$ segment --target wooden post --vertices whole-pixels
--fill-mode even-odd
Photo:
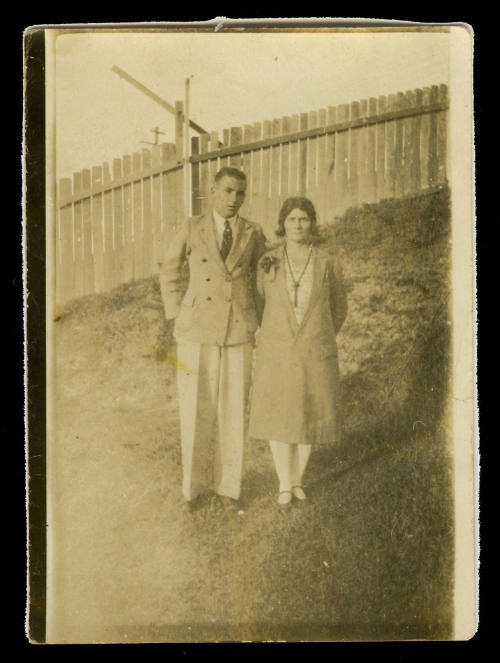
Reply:
[[[174,224],[174,232],[187,216],[186,204],[184,192],[184,168],[175,172],[175,183],[176,207],[176,218]],[[182,101],[175,102],[176,116],[175,130],[176,132],[176,162],[183,162],[184,156],[184,124],[183,117],[184,105]]]
[[[299,146],[298,141],[292,141],[290,145],[290,154],[289,177],[289,196],[295,195],[298,191],[299,181]],[[294,133],[298,132],[299,126],[299,114],[291,115],[290,122],[290,133]]]
[[[200,191],[200,177],[201,163],[199,162],[191,165],[191,193],[192,197],[191,204],[191,211],[192,215],[199,215],[201,210]],[[200,148],[200,139],[197,137],[191,137],[191,153],[193,156],[199,154]]]

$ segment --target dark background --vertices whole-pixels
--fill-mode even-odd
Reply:
[[[480,341],[478,350],[479,366],[479,402],[481,413],[480,423],[483,443],[481,447],[481,531],[482,541],[481,564],[481,598],[482,608],[478,634],[469,643],[407,643],[377,644],[376,649],[385,655],[391,651],[397,660],[412,660],[414,656],[428,656],[430,651],[437,653],[458,653],[459,649],[470,657],[486,639],[493,623],[493,612],[489,611],[492,585],[486,580],[492,571],[487,540],[493,528],[492,512],[488,507],[493,464],[492,453],[494,446],[485,444],[490,429],[492,397],[496,390],[490,390],[488,366],[491,360],[489,340],[496,329],[491,318],[494,314],[494,305],[487,307],[485,303],[495,276],[490,262],[495,245],[490,228],[494,225],[496,208],[488,194],[494,194],[497,169],[489,159],[490,132],[494,125],[490,78],[485,79],[495,61],[495,36],[491,18],[469,12],[454,16],[446,12],[440,15],[426,11],[420,2],[418,13],[398,12],[397,16],[403,20],[434,21],[467,21],[475,29],[475,92],[477,207],[478,297]],[[9,394],[17,405],[23,402],[22,347],[22,276],[20,251],[9,250],[5,261],[9,298],[14,314],[4,329],[14,369],[11,374]],[[33,276],[30,286],[33,300],[38,300],[38,304],[29,312],[28,327],[33,319],[30,337],[30,349],[35,342],[42,346],[43,325],[37,324],[43,317],[43,271],[39,258],[28,256],[28,267]],[[24,461],[20,432],[23,428],[23,407],[17,407],[7,419],[13,434],[3,425],[2,430],[10,441],[15,441],[16,456],[14,476],[17,487],[23,485]],[[28,21],[20,21],[9,26],[9,37],[12,41],[11,52],[20,57],[21,32],[27,24],[83,22],[89,18],[67,13],[63,16],[30,16]],[[21,532],[19,551],[15,558],[20,570],[20,581],[17,585],[16,633],[20,633],[23,628],[24,599],[21,590],[25,570],[23,537]],[[14,213],[7,226],[9,248],[19,247],[21,210],[18,198],[14,203]],[[29,151],[43,164],[43,134],[39,132],[27,137]],[[43,255],[44,225],[31,228],[28,241],[37,247],[38,256]],[[18,122],[22,111],[22,76],[16,77],[17,91],[16,102],[8,110],[15,109],[14,125],[19,126]],[[24,523],[24,498],[16,489],[15,494],[19,498],[16,524]],[[32,412],[36,407],[36,389],[41,387],[34,382],[32,371],[29,396]],[[177,653],[191,653],[200,648],[195,645],[183,646],[171,645]],[[26,203],[28,215],[37,207],[40,214],[43,207],[43,199]],[[19,135],[12,131],[10,135],[16,145],[14,163],[18,164]],[[20,168],[10,169],[19,186],[17,190],[21,195]],[[167,18],[193,20],[192,16],[175,16],[174,10],[169,10]],[[352,646],[360,653],[366,651],[370,644],[360,643]],[[236,16],[235,12],[221,7],[216,14]],[[118,20],[117,16],[100,18],[92,11],[92,20]],[[31,496],[40,506],[44,495],[40,492]],[[33,540],[34,549],[45,540],[41,535]],[[308,13],[320,15],[325,14],[325,10],[315,12],[309,4]],[[225,650],[229,655],[236,647],[227,644]],[[42,70],[43,61],[36,62],[36,69]],[[330,646],[311,644],[316,650]],[[37,365],[43,366],[43,349]],[[275,12],[282,15],[291,15],[289,11]],[[22,68],[12,67],[17,75]],[[346,648],[344,644],[339,643],[333,646]],[[373,11],[360,13],[373,16]],[[288,650],[294,645],[281,645]],[[26,184],[30,186],[29,171]],[[210,18],[197,14],[196,18]],[[122,14],[119,21],[128,18]],[[37,524],[43,525],[43,516]],[[20,639],[27,644],[22,634]],[[137,16],[128,20],[139,20]]]

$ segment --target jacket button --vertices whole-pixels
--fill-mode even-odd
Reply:
[[[205,262],[207,262],[207,260],[208,259],[204,258],[200,261]]]
[[[206,281],[210,281],[211,279],[210,278],[206,278]]]
[[[211,301],[212,298],[209,296],[207,297],[207,301]]]

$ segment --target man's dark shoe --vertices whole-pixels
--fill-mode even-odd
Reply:
[[[197,511],[204,506],[204,502],[202,494],[197,496],[191,500],[184,501],[183,506],[183,511],[186,513],[193,513]]]

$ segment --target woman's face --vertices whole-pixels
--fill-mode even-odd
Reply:
[[[312,222],[307,213],[299,208],[295,208],[289,213],[284,222],[285,235],[287,239],[300,243],[306,242],[310,238]]]

